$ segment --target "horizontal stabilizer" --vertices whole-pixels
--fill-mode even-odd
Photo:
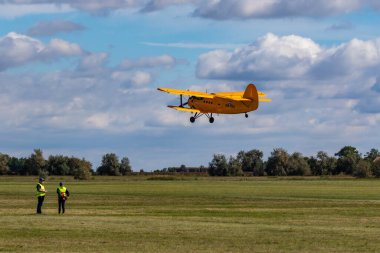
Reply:
[[[260,91],[258,91],[258,95],[259,97],[264,96],[266,96],[266,94]]]
[[[259,102],[270,102],[273,101],[269,98],[263,97],[259,97]]]

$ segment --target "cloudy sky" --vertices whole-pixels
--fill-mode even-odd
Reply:
[[[215,153],[234,155],[241,150],[261,149],[267,158],[274,148],[282,147],[291,152],[299,151],[307,156],[314,155],[321,149],[332,155],[345,145],[356,146],[363,155],[372,148],[380,149],[380,23],[380,5],[378,0],[234,0],[92,0],[82,1],[60,0],[0,0],[0,152],[19,157],[30,155],[34,148],[42,148],[46,158],[53,153],[87,158],[97,168],[104,153],[115,152],[119,157],[128,156],[134,170],[151,170],[184,164],[188,166],[208,165]],[[264,103],[246,119],[243,115],[215,115],[215,124],[209,124],[206,118],[201,118],[192,125],[189,121],[190,114],[169,109],[166,105],[178,103],[178,97],[157,91],[157,86],[213,92],[220,91],[243,90],[251,82],[273,99],[272,103]]]

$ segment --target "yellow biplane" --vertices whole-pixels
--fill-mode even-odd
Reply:
[[[181,111],[193,113],[194,115],[190,117],[190,122],[194,123],[196,119],[204,115],[208,117],[210,123],[214,122],[213,114],[237,114],[244,113],[246,118],[248,117],[248,112],[257,110],[260,102],[270,102],[271,100],[264,93],[257,90],[254,84],[248,84],[245,91],[231,92],[226,92],[210,93],[185,90],[180,90],[168,88],[158,88],[159,91],[180,95],[180,105],[176,106],[169,105],[168,107]],[[183,103],[183,96],[189,96],[187,102]]]

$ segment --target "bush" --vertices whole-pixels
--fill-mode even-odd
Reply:
[[[371,166],[370,162],[365,160],[360,160],[357,165],[353,168],[353,174],[355,177],[362,178],[370,177],[372,175]]]
[[[380,177],[380,160],[376,160],[378,161],[374,161],[372,165],[372,172],[375,177]]]

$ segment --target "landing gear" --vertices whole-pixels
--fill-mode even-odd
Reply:
[[[195,113],[193,117],[192,115],[190,118],[190,122],[193,123],[195,122],[195,120],[203,115],[203,113]]]
[[[248,114],[246,113],[245,112],[245,117],[248,118]]]
[[[190,122],[193,123],[195,122],[195,120],[204,115],[206,115],[208,118],[210,123],[213,123],[214,121],[214,117],[212,117],[212,112],[211,114],[205,113],[195,113],[193,117],[192,115],[190,118]]]

